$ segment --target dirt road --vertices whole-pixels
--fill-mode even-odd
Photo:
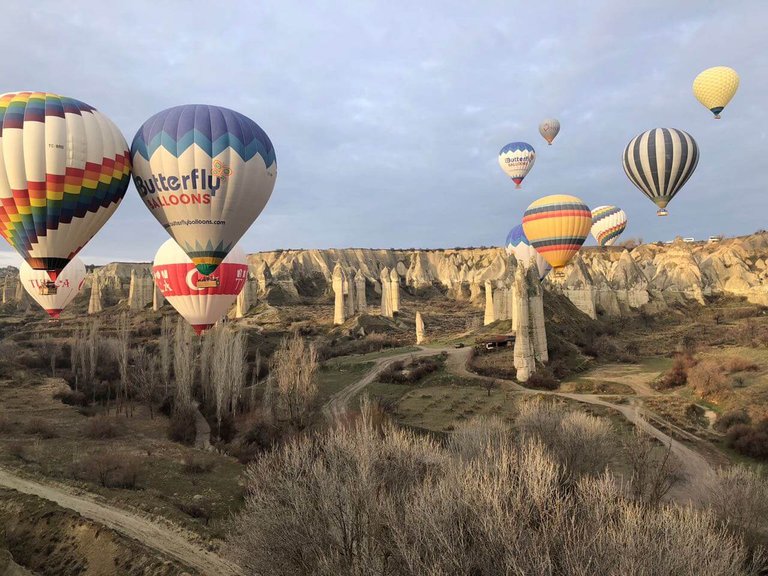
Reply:
[[[466,363],[470,353],[470,348],[454,349],[456,348],[430,349],[421,348],[418,352],[394,356],[379,360],[373,368],[361,379],[334,395],[324,408],[329,407],[328,416],[334,411],[343,412],[346,408],[346,403],[373,381],[389,362],[406,358],[413,355],[438,354],[445,351],[448,355],[446,366],[449,371],[459,376],[484,380],[491,379],[503,384],[507,388],[523,394],[542,394],[558,396],[589,404],[607,407],[617,412],[638,428],[666,445],[670,445],[672,453],[680,463],[685,478],[675,491],[675,496],[678,501],[702,502],[705,498],[709,483],[714,476],[714,470],[708,461],[700,454],[683,443],[655,427],[644,414],[645,410],[640,408],[634,403],[626,405],[614,404],[604,400],[597,395],[533,390],[522,386],[514,381],[478,375],[467,369]],[[645,378],[636,370],[628,366],[623,376],[627,376],[628,383],[639,397],[656,394],[648,384],[657,374],[653,373]],[[662,424],[665,428],[677,431],[684,437],[696,442],[695,437],[654,414],[648,417]],[[594,378],[603,375],[598,373]]]
[[[71,489],[62,486],[44,484],[18,476],[7,469],[0,468],[0,486],[37,496],[56,503],[60,506],[74,511],[87,518],[114,530],[143,544],[173,559],[205,576],[239,576],[243,574],[237,566],[191,542],[180,533],[135,514],[98,501],[91,495],[76,493]]]

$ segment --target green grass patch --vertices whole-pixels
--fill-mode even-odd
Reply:
[[[604,380],[585,378],[582,377],[571,381],[563,382],[560,387],[560,391],[572,393],[591,394],[635,395],[635,393],[631,386],[626,384],[609,380]]]
[[[322,403],[339,391],[361,379],[374,365],[374,362],[328,362],[323,364],[318,373],[318,401]]]

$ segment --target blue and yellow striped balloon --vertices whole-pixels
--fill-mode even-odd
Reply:
[[[539,199],[532,203],[525,212],[523,219],[523,229],[526,236],[537,251],[556,271],[564,267],[579,250],[589,234],[592,224],[592,214],[588,206],[575,196],[565,195],[551,195]]]

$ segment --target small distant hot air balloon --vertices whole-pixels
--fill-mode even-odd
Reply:
[[[568,195],[551,195],[539,199],[532,203],[525,212],[522,225],[526,236],[539,254],[552,266],[556,273],[565,266],[580,249],[588,235],[592,224],[592,214],[588,206],[576,197]]]
[[[186,253],[173,239],[169,239],[158,249],[152,268],[153,279],[165,298],[193,328],[197,334],[211,327],[224,316],[245,285],[248,278],[248,267],[245,253],[238,245],[234,246],[212,274],[202,279],[198,269]]]
[[[627,216],[623,210],[615,206],[606,205],[598,207],[592,210],[592,222],[591,233],[600,246],[611,246],[626,229],[627,221]]]
[[[116,126],[104,115],[87,104],[71,98],[43,92],[19,92],[0,95],[0,233],[33,269],[47,271],[53,281],[70,261],[99,230],[114,212],[124,196],[130,181],[130,158],[126,141]],[[50,289],[55,291],[55,283],[50,281]]]
[[[657,128],[642,133],[632,139],[625,149],[622,160],[625,173],[635,186],[659,207],[657,216],[668,216],[666,206],[693,174],[698,163],[699,153],[696,141],[686,132],[671,128]]]
[[[516,184],[516,188],[520,188],[522,181],[531,169],[535,161],[536,155],[534,148],[530,144],[523,142],[514,142],[506,145],[500,150],[498,160],[499,164],[502,169]]]
[[[165,110],[148,119],[138,131],[132,143],[131,153],[134,164],[134,183],[145,205],[190,258],[203,276],[211,275],[260,214],[271,196],[277,175],[275,151],[269,137],[254,121],[239,113],[222,107],[203,105],[184,105]]]
[[[560,130],[560,123],[557,119],[549,118],[541,122],[539,126],[539,131],[543,138],[547,141],[550,146],[554,140],[558,134]]]
[[[21,284],[29,295],[54,319],[58,319],[61,312],[77,295],[81,290],[86,277],[86,271],[84,263],[76,255],[57,276],[55,283],[55,290],[50,289],[50,278],[46,270],[33,270],[26,261],[22,263],[19,274]]]
[[[511,229],[506,239],[506,250],[507,254],[513,254],[518,262],[527,269],[535,260],[540,279],[543,280],[552,268],[548,263],[535,249],[531,244],[524,232],[522,224],[520,224]]]
[[[739,86],[740,80],[738,73],[730,67],[718,66],[702,71],[693,81],[693,93],[700,103],[713,113],[715,119],[720,119],[720,114],[724,108],[734,96]]]

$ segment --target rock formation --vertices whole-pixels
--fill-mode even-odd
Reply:
[[[485,300],[484,325],[488,325],[496,321],[495,308],[494,303],[492,283],[489,279],[485,283]]]
[[[392,269],[390,273],[390,291],[391,307],[393,314],[400,312],[400,283],[399,276],[396,270]]]
[[[532,336],[535,361],[542,364],[548,363],[548,345],[547,341],[543,299],[543,290],[539,276],[538,270],[534,265],[527,269],[526,276],[528,290],[527,294],[528,302],[529,324]]]
[[[340,325],[344,323],[346,319],[346,310],[344,300],[344,284],[346,280],[341,264],[337,263],[333,270],[332,285],[335,297],[334,304],[334,325]]]
[[[101,294],[101,283],[98,277],[91,273],[92,278],[91,285],[91,290],[88,308],[88,314],[93,314],[101,312],[103,310],[103,306]]]
[[[357,309],[356,306],[357,305],[355,293],[355,283],[351,270],[344,275],[344,287],[345,297],[346,313],[347,317],[351,317],[355,315]]]
[[[417,310],[415,318],[416,340],[416,344],[419,345],[423,343],[425,338],[425,328],[423,320],[421,313]]]
[[[128,301],[130,310],[141,310],[153,301],[154,283],[149,275],[144,271],[131,270]]]
[[[356,298],[356,307],[359,313],[365,313],[367,308],[366,293],[366,279],[359,268],[354,278]]]
[[[380,275],[381,287],[381,316],[392,318],[394,316],[392,307],[390,271],[386,266],[381,271]]]
[[[165,302],[164,296],[159,287],[153,282],[153,294],[152,307],[154,312],[158,312]]]
[[[246,316],[251,307],[253,307],[256,303],[260,289],[260,286],[257,280],[249,273],[248,277],[243,288],[237,297],[235,311],[235,318],[242,318]]]
[[[516,317],[514,355],[514,365],[516,369],[516,377],[518,381],[525,382],[536,369],[534,347],[531,332],[527,278],[522,266],[518,266],[515,275],[515,289],[519,296],[516,301]]]

